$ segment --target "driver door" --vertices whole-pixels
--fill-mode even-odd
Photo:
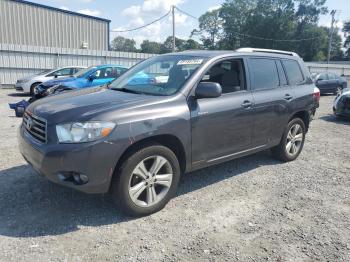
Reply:
[[[203,77],[201,81],[216,82],[222,86],[222,96],[215,98],[194,99],[190,107],[191,111],[192,145],[192,158],[194,167],[199,166],[207,165],[212,162],[218,162],[235,156],[251,148],[251,139],[253,127],[253,118],[252,114],[253,100],[252,93],[246,89],[245,73],[243,59],[234,59],[230,60],[224,60],[212,66]]]

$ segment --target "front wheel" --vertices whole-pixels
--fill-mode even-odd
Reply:
[[[151,214],[160,210],[165,206],[174,195],[176,191],[180,176],[180,168],[178,160],[176,156],[169,148],[159,145],[151,145],[136,152],[126,159],[119,171],[112,180],[112,186],[111,190],[113,199],[119,207],[120,207],[127,213],[133,216],[142,216]]]
[[[34,91],[36,87],[37,86],[42,83],[38,82],[35,82],[37,83],[33,83],[30,88],[30,95],[34,96],[35,95],[35,91]]]
[[[295,160],[301,152],[304,144],[306,131],[305,125],[301,118],[293,118],[288,124],[285,130],[279,145],[272,149],[274,156],[279,159],[286,162]]]

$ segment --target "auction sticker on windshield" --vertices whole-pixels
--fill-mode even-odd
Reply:
[[[178,65],[197,65],[202,63],[203,61],[203,59],[191,59],[187,60],[179,60],[177,64]]]

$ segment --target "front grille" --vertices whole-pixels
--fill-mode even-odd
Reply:
[[[42,143],[46,143],[47,141],[47,124],[46,120],[35,116],[26,112],[25,111],[23,118],[23,123],[22,123],[24,127],[31,136],[37,140]]]

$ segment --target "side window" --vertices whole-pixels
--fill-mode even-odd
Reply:
[[[113,75],[113,69],[112,67],[108,67],[106,68],[102,68],[95,71],[92,75],[96,76],[95,77],[95,79],[102,79],[109,78],[113,78],[112,73]]]
[[[304,77],[302,73],[299,65],[297,61],[291,60],[283,60],[283,64],[287,75],[288,79],[290,85],[294,85],[302,83],[304,81]]]
[[[249,64],[250,74],[252,82],[252,88],[255,90],[270,89],[278,87],[280,84],[277,68],[275,61],[276,60],[264,58],[252,58],[250,59],[249,60]]]
[[[74,74],[80,71],[81,70],[83,69],[81,68],[73,68],[73,74]]]
[[[117,77],[118,77],[123,74],[123,73],[127,71],[127,69],[125,68],[118,68],[120,67],[116,68],[117,72]]]
[[[243,60],[237,59],[235,60],[226,60],[218,63],[211,67],[205,74],[202,78],[201,82],[215,82],[220,84],[222,88],[222,94],[229,93],[238,91],[245,90],[245,81],[243,65]]]
[[[61,69],[54,72],[48,75],[49,76],[56,76],[54,75],[60,76],[64,76],[71,75],[71,68],[63,68],[65,69]]]
[[[285,73],[283,67],[281,63],[282,62],[278,60],[278,61],[276,60],[277,67],[279,75],[280,82],[280,86],[285,86],[287,85],[287,81]]]

